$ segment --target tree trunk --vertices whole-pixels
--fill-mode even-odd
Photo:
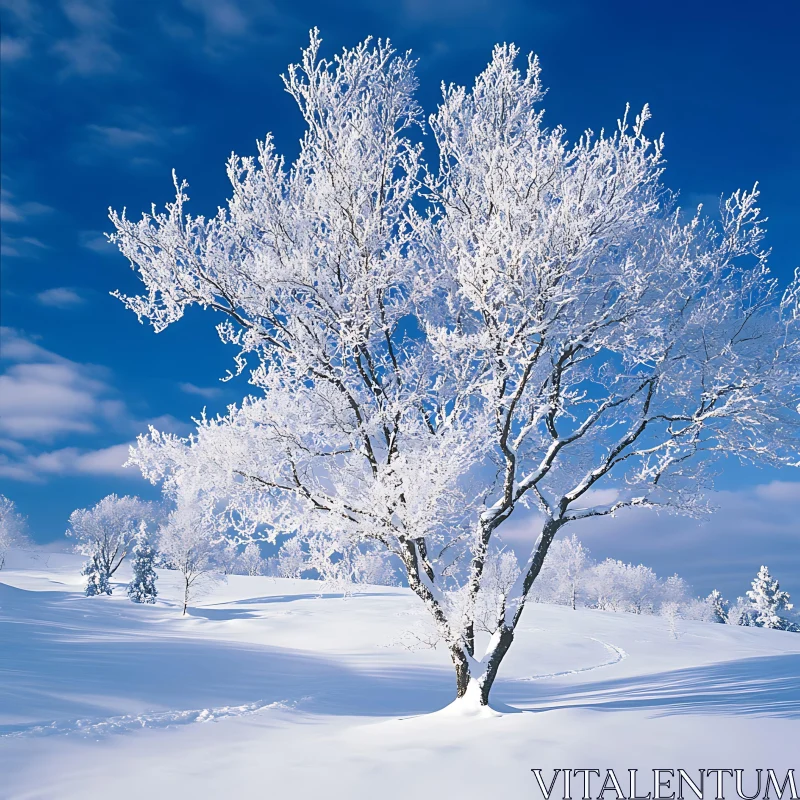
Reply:
[[[480,706],[488,706],[490,692],[502,662],[514,639],[514,631],[519,621],[531,587],[540,572],[544,559],[555,536],[564,523],[560,520],[549,519],[545,523],[534,556],[526,573],[521,577],[522,583],[518,606],[512,620],[501,622],[500,626],[493,636],[485,662],[476,663],[474,659],[467,655],[466,647],[463,651],[456,647],[451,647],[451,654],[456,670],[458,698],[463,698],[474,693]],[[471,674],[470,669],[471,665],[473,670],[479,666],[480,674]]]
[[[185,577],[185,586],[184,597],[183,610],[182,615],[186,615],[188,605],[189,593],[189,581]]]
[[[451,655],[455,668],[456,676],[457,698],[463,698],[467,693],[471,678],[468,661],[463,651],[457,647],[451,647]]]
[[[457,695],[458,700],[470,698],[477,702],[477,706],[488,706],[490,692],[497,675],[501,663],[513,642],[514,634],[511,628],[504,625],[496,635],[497,639],[491,654],[485,664],[481,664],[481,669],[480,673],[474,673],[475,662],[467,656],[466,652],[457,646],[451,647],[451,657],[455,666]]]

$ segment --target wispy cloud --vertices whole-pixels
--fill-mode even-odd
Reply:
[[[47,306],[65,309],[84,304],[85,300],[78,292],[73,289],[66,287],[55,287],[36,294],[37,301],[41,304]]]
[[[9,64],[27,58],[30,53],[29,41],[20,37],[4,36],[0,37],[0,61]]]
[[[197,395],[209,399],[217,397],[221,394],[221,389],[217,387],[200,387],[188,382],[184,382],[179,384],[180,389],[187,394]]]
[[[3,186],[0,190],[0,222],[23,223],[30,220],[31,217],[49,213],[53,211],[51,207],[41,203],[33,201],[28,201],[20,203],[15,201],[13,193]]]
[[[39,238],[28,236],[16,237],[3,234],[0,243],[0,254],[4,257],[35,257],[43,250],[49,249]]]
[[[119,253],[118,249],[112,244],[108,240],[103,232],[89,230],[79,232],[78,237],[79,242],[82,247],[102,255],[114,255]]]
[[[292,9],[284,4],[279,8],[267,0],[182,0],[178,4],[161,13],[159,19],[161,31],[170,38],[191,48],[191,53],[196,53],[200,44],[202,55],[217,58],[241,54],[243,46],[261,46],[279,33],[295,26]]]
[[[243,5],[232,0],[183,0],[183,6],[189,11],[201,16],[208,32],[212,32],[216,35],[231,36],[242,36],[247,33],[252,23],[253,9],[246,11]],[[263,5],[268,7],[269,3]]]
[[[91,124],[86,126],[96,140],[107,147],[118,149],[128,149],[143,144],[156,143],[160,140],[154,129],[149,127],[131,128],[126,128],[115,126],[106,126]]]
[[[127,442],[95,450],[84,450],[73,447],[69,447],[34,455],[28,455],[21,459],[14,460],[0,453],[0,475],[11,479],[32,482],[43,482],[47,476],[87,475],[100,476],[121,476],[136,480],[143,478],[137,468],[124,468],[123,464],[128,460],[130,446],[134,442]]]
[[[28,440],[49,442],[68,433],[91,433],[97,431],[99,422],[112,420],[125,414],[125,408],[105,379],[106,371],[101,368],[74,362],[49,351],[14,329],[1,328],[2,345],[0,354],[4,360],[13,362],[0,377],[0,434],[15,440]]]
[[[0,356],[7,366],[0,376],[0,476],[16,480],[41,482],[49,476],[84,475],[122,475],[138,478],[137,470],[126,471],[122,469],[130,442],[97,448],[73,445],[54,447],[56,442],[68,438],[94,436],[130,439],[151,425],[160,430],[185,436],[192,428],[169,414],[149,419],[135,418],[113,388],[109,371],[101,367],[75,362],[44,347],[34,338],[12,328],[2,327],[0,331]]]
[[[173,144],[175,140],[190,134],[190,128],[183,126],[173,126],[161,123],[151,109],[136,107],[112,111],[108,124],[91,123],[85,126],[86,135],[83,141],[75,141],[75,158],[83,163],[92,164],[106,160],[113,160],[124,163],[128,167],[134,168],[159,165],[158,159],[165,148]]]
[[[105,0],[62,0],[61,8],[72,28],[70,35],[60,39],[53,45],[52,50],[64,63],[63,76],[93,76],[114,73],[122,66],[122,58],[113,45],[111,39],[117,28],[110,3]]]

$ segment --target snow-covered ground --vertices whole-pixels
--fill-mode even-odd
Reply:
[[[446,651],[408,649],[409,633],[421,620],[419,603],[407,590],[373,587],[347,599],[323,594],[315,582],[233,576],[197,601],[187,617],[181,618],[176,574],[161,570],[157,606],[130,604],[120,587],[113,597],[83,598],[78,556],[15,553],[0,574],[0,798],[200,798],[407,798],[444,792],[443,797],[482,798],[513,790],[516,797],[541,797],[530,768],[616,769],[699,768],[797,768],[800,757],[800,634],[680,621],[677,640],[664,619],[531,604],[493,692],[493,701],[523,712],[464,718],[445,708],[453,698],[454,680]]]

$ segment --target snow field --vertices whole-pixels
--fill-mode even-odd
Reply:
[[[113,798],[402,798],[423,791],[478,799],[501,789],[539,797],[530,768],[591,768],[796,768],[800,728],[800,637],[792,633],[681,621],[678,640],[672,638],[665,619],[543,605],[529,606],[493,693],[494,706],[505,711],[465,719],[453,705],[454,679],[445,650],[408,650],[408,631],[425,618],[407,590],[373,586],[348,599],[326,595],[316,582],[234,576],[216,586],[181,618],[177,576],[160,570],[156,606],[134,605],[124,596],[125,567],[112,597],[83,598],[79,556],[13,553],[0,577],[0,798],[85,798],[88,785]]]

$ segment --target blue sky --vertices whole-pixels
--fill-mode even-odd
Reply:
[[[441,81],[467,83],[483,68],[496,41],[512,41],[542,57],[548,122],[564,124],[574,137],[586,128],[612,127],[628,101],[635,111],[648,101],[654,114],[649,131],[666,133],[667,181],[692,206],[701,201],[716,207],[718,195],[760,182],[774,272],[785,282],[800,260],[800,146],[800,71],[795,50],[800,8],[795,2],[673,2],[669,4],[463,0],[328,3],[251,0],[169,0],[129,3],[113,0],[2,0],[2,324],[5,328],[0,392],[0,490],[17,501],[40,543],[61,537],[71,509],[93,503],[108,492],[156,494],[135,472],[119,468],[128,443],[151,421],[181,433],[205,404],[213,412],[246,393],[245,384],[219,384],[232,358],[200,312],[156,337],[107,293],[116,288],[133,292],[138,286],[124,259],[103,241],[108,205],[137,213],[171,198],[171,168],[190,181],[193,213],[212,212],[228,195],[223,163],[230,152],[252,154],[255,140],[272,130],[280,148],[291,157],[301,134],[299,119],[277,76],[297,57],[311,25],[320,27],[328,53],[370,35],[390,37],[399,49],[411,49],[420,57],[421,103],[433,111]],[[637,519],[584,534],[598,555],[642,559],[663,572],[697,570],[697,590],[706,590],[703,573],[711,568],[733,593],[767,556],[800,574],[800,474],[730,468],[720,477],[720,515],[710,524],[659,522],[646,537]],[[738,544],[721,565],[717,555],[732,535]],[[679,540],[667,535],[670,525],[679,529]]]

